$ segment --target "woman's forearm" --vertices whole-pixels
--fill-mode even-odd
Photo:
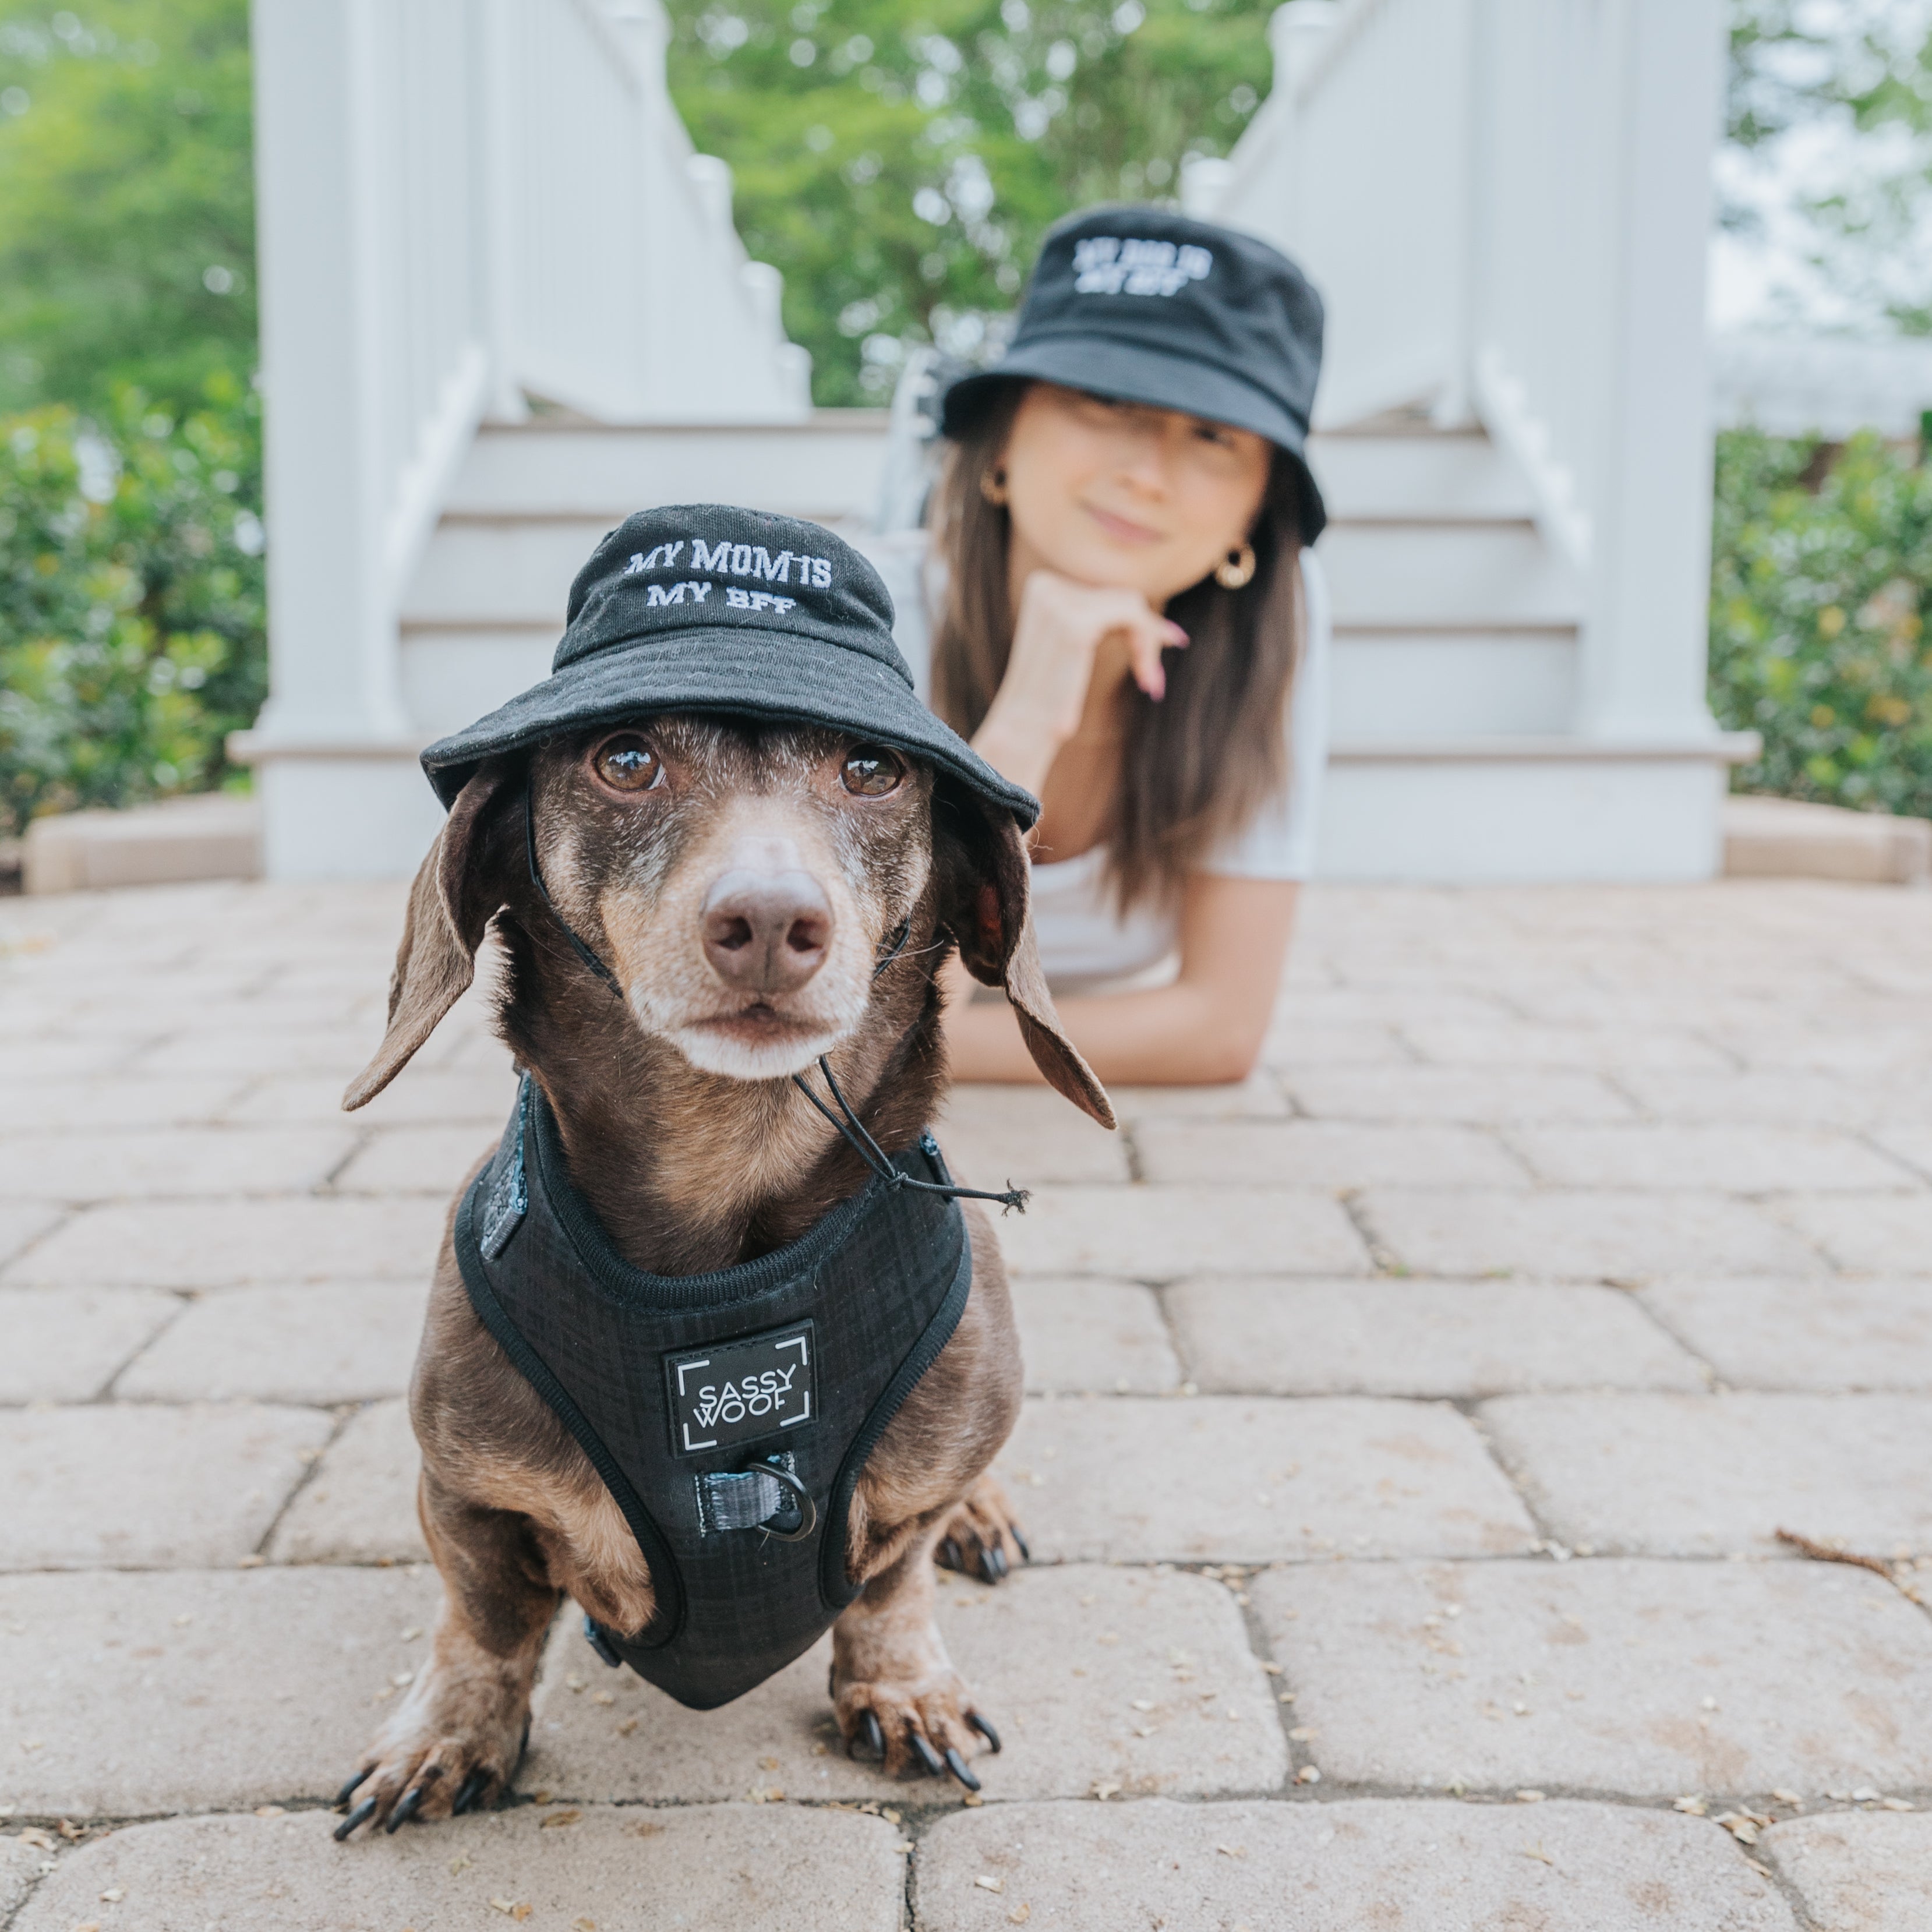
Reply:
[[[1252,1069],[1265,1031],[1265,1016],[1258,1026],[1244,1016],[1230,1016],[1209,988],[1179,983],[1144,992],[1071,998],[1056,1004],[1066,1031],[1104,1084],[1215,1084],[1240,1081]],[[1008,1006],[996,1002],[950,1006],[944,1024],[952,1078],[964,1082],[1039,1084],[1040,1078]]]
[[[1179,924],[1180,976],[1173,984],[1144,992],[1068,997],[1055,1003],[1064,1030],[1103,1084],[1209,1084],[1240,1082],[1253,1069],[1271,1018],[1294,920],[1298,889],[1294,883],[1196,874],[1186,889]],[[971,1000],[973,982],[956,958],[945,970],[946,1036],[953,1078],[966,1082],[1034,1083],[1040,1079],[1009,1006]]]

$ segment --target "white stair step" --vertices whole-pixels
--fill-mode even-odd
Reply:
[[[578,514],[608,526],[637,509],[664,503],[723,502],[821,520],[870,520],[877,511],[889,416],[884,410],[826,411],[796,425],[632,428],[548,424],[485,427],[476,440],[446,508],[461,514]]]
[[[1549,628],[1574,627],[1581,618],[1582,594],[1573,571],[1547,548],[1533,524],[1512,523],[1454,526],[1415,523],[1336,526],[1324,536],[1320,548],[1331,588],[1334,620],[1339,629]]]
[[[578,514],[614,523],[636,508],[668,502],[730,501],[824,520],[868,520],[875,512],[886,449],[887,412],[856,410],[821,411],[807,422],[783,426],[648,427],[545,423],[484,428],[477,439],[446,507],[455,514]],[[1480,434],[1318,435],[1310,455],[1333,520],[1526,519],[1532,511],[1531,495],[1510,460]]]
[[[1336,740],[1352,744],[1460,736],[1557,735],[1568,730],[1574,715],[1576,670],[1574,634],[1552,631],[1500,633],[1343,633],[1336,638],[1332,665],[1331,729]],[[440,626],[404,632],[401,660],[404,691],[412,723],[427,737],[454,732],[548,675],[559,632],[555,626],[462,629]]]
[[[1338,628],[1384,629],[1563,628],[1576,623],[1581,602],[1573,573],[1547,550],[1532,526],[1504,523],[1454,526],[1419,524],[1336,526],[1322,540]],[[403,605],[405,624],[476,626],[562,625],[570,581],[611,526],[608,514],[543,518],[447,515],[434,534]]]
[[[412,724],[426,741],[455,733],[549,676],[560,626],[550,626],[520,628],[404,630],[401,640],[400,676],[405,704]]]
[[[1442,757],[1419,746],[1414,757],[1358,756],[1343,746],[1331,762],[1324,790],[1317,876],[1328,879],[1468,884],[1590,880],[1691,880],[1710,878],[1718,862],[1715,799],[1725,780],[1716,758],[1627,751],[1614,757],[1575,740],[1546,744],[1540,756]]]
[[[428,623],[468,628],[550,627],[554,635],[562,628],[571,582],[612,526],[609,515],[530,518],[445,515],[430,539],[401,607],[404,627]]]
[[[1333,521],[1527,519],[1534,513],[1534,499],[1514,464],[1484,436],[1474,433],[1317,435],[1310,440],[1310,460]]]
[[[1444,736],[1561,734],[1570,728],[1575,715],[1577,640],[1573,630],[1553,629],[1496,633],[1341,632],[1335,640],[1331,669],[1330,730],[1337,741],[1359,743]]]

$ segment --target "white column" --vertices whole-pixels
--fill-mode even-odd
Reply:
[[[1579,725],[1591,736],[1701,739],[1715,733],[1705,700],[1712,446],[1706,368],[1706,287],[1712,150],[1720,125],[1724,22],[1720,0],[1616,0],[1623,30],[1618,114],[1621,146],[1615,172],[1619,188],[1605,331],[1604,460],[1595,482],[1588,620],[1583,646]]]
[[[272,877],[382,876],[408,867],[434,826],[434,806],[418,768],[399,686],[397,588],[386,569],[382,304],[379,174],[384,146],[371,110],[383,17],[382,0],[253,0],[259,298],[265,388],[265,461],[271,696],[254,731],[238,735],[236,753],[256,765],[263,805],[266,866]]]
[[[519,174],[524,126],[518,100],[518,0],[484,0],[479,18],[480,45],[478,115],[481,192],[477,198],[478,236],[482,259],[483,313],[490,367],[485,408],[490,421],[521,422],[530,412],[519,382],[520,320],[517,300],[521,213]]]
[[[318,737],[394,740],[406,730],[397,681],[395,614],[382,566],[386,479],[382,460],[380,223],[376,214],[376,130],[364,124],[379,0],[256,0],[253,8],[260,298],[265,388],[265,487],[268,530],[272,695],[256,734],[261,745]]]

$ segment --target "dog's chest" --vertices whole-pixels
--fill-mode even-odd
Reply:
[[[501,1147],[458,1210],[456,1250],[472,1305],[523,1375],[571,1431],[622,1514],[649,1568],[658,1610],[642,1631],[598,1633],[602,1648],[684,1702],[705,1708],[741,1694],[807,1648],[855,1594],[844,1570],[845,1526],[854,1489],[880,1434],[953,1332],[970,1287],[971,1255],[957,1202],[873,1182],[785,1249],[740,1268],[694,1277],[651,1277],[624,1263],[569,1182],[553,1120],[528,1082]],[[908,1172],[922,1162],[943,1178],[943,1164],[920,1148],[899,1158]]]

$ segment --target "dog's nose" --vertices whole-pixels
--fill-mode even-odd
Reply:
[[[834,927],[831,908],[818,880],[802,869],[766,872],[740,868],[726,872],[713,883],[705,899],[702,916],[704,950],[713,968],[729,985],[746,990],[777,993],[793,992],[810,979],[824,962]]]

